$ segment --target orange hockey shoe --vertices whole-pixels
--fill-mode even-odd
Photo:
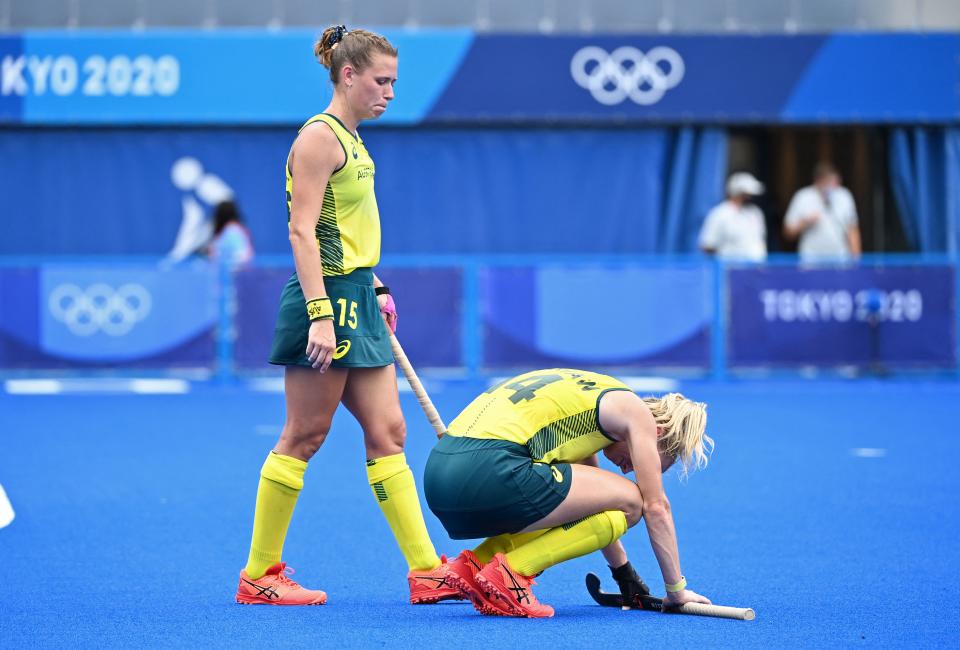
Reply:
[[[271,566],[263,576],[255,580],[250,579],[243,569],[240,573],[240,580],[236,596],[236,602],[243,604],[296,605],[324,605],[327,600],[327,594],[323,591],[306,589],[287,576],[295,571],[282,562]]]
[[[470,600],[476,610],[483,614],[498,616],[513,616],[512,611],[498,598],[489,599],[476,581],[476,576],[484,567],[470,550],[463,550],[457,558],[447,564],[447,580],[449,584],[458,588],[461,594]]]
[[[441,565],[431,570],[412,570],[408,572],[408,582],[410,589],[410,604],[432,604],[446,600],[463,600],[464,598],[456,587],[449,584],[447,577],[447,561],[446,556],[441,556]]]
[[[510,616],[537,618],[553,616],[554,612],[553,608],[538,602],[530,587],[535,583],[532,577],[522,576],[511,569],[502,553],[498,553],[476,576],[476,581],[486,595],[488,600],[493,601],[499,600],[498,605],[506,607],[510,612]]]

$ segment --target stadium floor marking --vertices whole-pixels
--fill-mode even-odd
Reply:
[[[284,378],[280,376],[278,377],[260,377],[248,380],[246,385],[249,389],[257,392],[276,393],[284,393]],[[413,392],[406,381],[398,376],[398,388],[400,393],[409,392]],[[426,388],[428,382],[423,382]]]
[[[679,386],[679,382],[671,378],[652,376],[625,376],[620,379],[635,392],[665,393],[676,391]]]
[[[190,392],[190,382],[180,379],[151,379],[145,378],[123,379],[92,379],[9,379],[4,382],[5,391],[9,394],[20,395],[49,395],[70,393],[74,394],[103,393],[165,394],[185,394]]]
[[[62,392],[62,383],[58,380],[52,380],[39,379],[35,380],[5,380],[5,391],[9,394],[29,395],[32,394],[40,395],[47,394],[56,394]]]
[[[0,485],[0,529],[1,529],[9,525],[15,517],[15,513],[2,485]]]
[[[861,458],[878,458],[886,456],[887,450],[883,448],[852,448],[850,451],[851,455]]]
[[[623,376],[618,378],[633,391],[644,393],[665,393],[675,391],[679,388],[679,382],[671,378],[652,376]],[[490,378],[489,383],[490,388],[510,378],[506,376],[499,376]]]
[[[276,437],[280,435],[282,431],[282,426],[275,424],[259,424],[254,427],[254,434],[258,436],[267,436]]]

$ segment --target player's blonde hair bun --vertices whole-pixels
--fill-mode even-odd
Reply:
[[[653,415],[658,427],[664,431],[658,443],[662,452],[679,460],[683,467],[684,476],[694,469],[706,467],[715,442],[705,432],[707,420],[706,403],[691,401],[679,393],[669,393],[659,398],[649,397],[642,398]]]

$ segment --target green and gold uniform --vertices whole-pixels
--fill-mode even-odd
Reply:
[[[550,369],[529,372],[504,381],[477,397],[450,425],[446,434],[432,451],[425,470],[424,487],[428,505],[454,539],[484,537],[517,532],[549,514],[563,501],[570,489],[571,477],[570,463],[585,459],[614,442],[602,429],[599,420],[600,399],[609,391],[630,390],[624,383],[605,375],[573,369]]]
[[[343,368],[388,366],[393,362],[388,329],[382,319],[373,286],[373,266],[379,262],[380,248],[379,214],[374,193],[374,164],[359,137],[348,131],[336,117],[322,113],[310,119],[304,126],[321,121],[334,132],[346,158],[343,165],[332,173],[326,185],[315,234],[322,261],[325,288],[333,309],[333,324],[337,343],[331,366]],[[411,571],[434,571],[441,562],[426,530],[412,473],[402,452],[366,460],[367,480]],[[245,572],[255,580],[280,561],[286,534],[302,485],[307,463],[299,458],[270,452],[261,470],[251,545]],[[310,325],[301,284],[294,273],[283,290],[269,362],[277,364],[311,366],[305,353]],[[288,157],[286,188],[289,214],[294,180]]]
[[[332,363],[332,367],[377,367],[391,364],[393,360],[388,331],[382,319],[373,287],[373,268],[380,260],[380,230],[379,213],[374,191],[375,166],[361,139],[349,130],[333,115],[321,113],[308,120],[301,129],[316,122],[323,122],[334,132],[344,153],[346,162],[329,177],[315,231],[323,268],[324,284],[334,311],[334,324],[337,346]],[[272,364],[311,366],[305,352],[310,322],[305,309],[305,296],[295,273],[283,289],[270,358]],[[286,167],[286,196],[289,222],[294,180],[289,158]]]

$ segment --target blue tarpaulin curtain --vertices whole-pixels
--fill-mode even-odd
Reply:
[[[724,178],[727,166],[727,134],[725,130],[718,128],[685,127],[671,130],[667,143],[667,162],[663,176],[664,199],[660,220],[661,231],[658,241],[657,253],[684,253],[697,250],[697,241],[700,229],[706,215],[723,197]]]
[[[917,252],[949,253],[954,256],[960,249],[960,127],[896,127],[890,133],[889,162],[892,187],[907,238]]]
[[[539,253],[645,254],[694,252],[700,226],[708,210],[722,199],[727,157],[727,134],[720,128],[681,127],[676,128],[604,129],[600,128],[387,130],[371,132],[366,138],[377,163],[377,194],[380,202],[386,252]]]
[[[384,254],[647,254],[693,252],[700,225],[710,207],[721,199],[726,160],[726,133],[721,129],[686,126],[657,128],[367,128],[360,130],[376,165],[376,192],[381,218]],[[207,212],[213,209],[195,189],[177,187],[172,172],[178,162],[190,157],[205,176],[216,177],[234,191],[259,254],[289,254],[283,181],[285,156],[296,133],[296,128],[244,129],[197,129],[11,130],[0,136],[0,159],[18,161],[0,177],[0,254],[73,255],[126,254],[163,255],[172,248],[186,200],[198,201]]]

